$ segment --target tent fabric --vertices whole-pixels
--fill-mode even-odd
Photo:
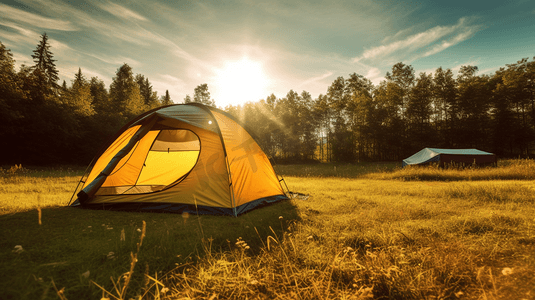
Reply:
[[[449,149],[429,148],[425,148],[415,154],[403,160],[402,167],[409,165],[419,165],[437,162],[443,167],[446,164],[450,163],[471,164],[475,162],[477,164],[487,164],[496,163],[496,156],[492,153],[487,152],[476,149]]]
[[[218,109],[198,104],[178,104],[151,111],[135,119],[123,128],[89,168],[88,175],[73,205],[92,208],[119,209],[137,209],[147,211],[191,212],[213,214],[239,215],[263,204],[288,199],[268,158],[254,139],[233,117]]]

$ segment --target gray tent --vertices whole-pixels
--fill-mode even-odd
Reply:
[[[450,164],[465,165],[470,165],[474,164],[479,165],[492,165],[496,164],[496,158],[495,154],[475,149],[449,149],[425,148],[424,149],[409,157],[403,160],[402,167],[409,165],[421,165],[435,162],[439,164],[440,167]]]

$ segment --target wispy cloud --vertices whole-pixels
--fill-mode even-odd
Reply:
[[[333,75],[334,73],[329,71],[319,76],[313,77],[306,80],[301,83],[298,87],[300,88],[308,85],[314,83],[321,81]]]
[[[142,21],[147,21],[147,19],[146,18],[131,10],[123,6],[113,3],[109,2],[105,4],[100,4],[99,7],[104,10],[117,17],[119,17],[128,20],[134,19]]]
[[[47,12],[51,15],[63,16],[63,18],[72,20],[77,26],[87,28],[104,36],[117,39],[142,46],[149,46],[150,42],[137,38],[137,28],[120,23],[115,23],[105,19],[96,19],[85,12],[69,5],[58,1],[44,0],[20,0],[31,7],[35,7],[40,9],[44,12]]]
[[[13,56],[14,61],[15,59],[16,65],[20,67],[23,64],[28,66],[34,63],[31,57],[32,56],[27,55],[17,52],[12,52]]]
[[[401,36],[403,36],[413,31],[414,27],[410,27],[399,31],[394,35],[393,36],[389,36],[385,37],[382,41],[382,43],[386,43],[390,41],[398,39]]]
[[[174,103],[182,103],[186,93],[187,85],[183,80],[177,77],[168,74],[164,74],[155,79],[151,79],[152,84],[154,89],[161,92],[160,96],[165,95],[165,91],[168,90],[172,99]]]
[[[381,81],[385,80],[385,78],[382,74],[381,70],[375,67],[371,67],[368,71],[365,77],[371,81],[376,85],[380,83]]]
[[[89,80],[92,77],[97,77],[101,79],[107,79],[108,77],[97,71],[96,71],[89,69],[84,68],[77,65],[69,64],[66,65],[57,67],[59,72],[62,76],[61,77],[66,80],[67,83],[72,82],[76,76],[74,75],[78,73],[78,69],[80,68],[84,77]]]
[[[383,60],[394,57],[402,58],[412,57],[412,59],[429,56],[440,52],[473,36],[481,27],[478,25],[469,25],[466,18],[461,18],[456,25],[448,26],[437,26],[420,33],[411,35],[404,39],[368,49],[360,56],[353,59],[354,62],[367,61],[374,61]],[[393,37],[399,36],[401,31]]]
[[[1,34],[2,39],[11,41],[15,44],[25,43],[30,44],[35,44],[39,38],[39,34],[29,29],[24,28],[12,22],[7,21],[0,19],[0,25],[1,25],[15,30],[10,32],[8,31],[3,31]]]
[[[82,52],[80,52],[87,56],[92,57],[110,65],[121,65],[125,63],[129,64],[132,68],[133,67],[141,65],[142,64],[138,61],[133,59],[134,58],[123,57],[125,56],[112,57],[104,55],[99,55],[90,53]]]
[[[465,31],[460,33],[447,40],[442,41],[440,44],[436,45],[430,50],[424,53],[423,57],[425,57],[438,53],[467,39],[473,36],[476,30],[477,29],[471,28],[469,28]]]
[[[20,10],[16,8],[0,3],[0,19],[6,19],[18,22],[29,24],[35,27],[55,30],[68,31],[74,31],[78,29],[78,28],[68,21],[54,19],[41,16],[35,14]]]

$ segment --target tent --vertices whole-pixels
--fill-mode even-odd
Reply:
[[[79,197],[70,206],[117,210],[129,210],[226,215],[237,216],[260,205],[288,199],[269,159],[249,133],[230,115],[219,109],[195,103],[161,107],[145,113],[132,120],[120,130],[112,140],[96,157],[90,165],[74,193]]]
[[[409,165],[422,165],[435,162],[441,167],[448,165],[459,165],[459,166],[476,164],[477,165],[491,165],[496,164],[496,158],[495,154],[475,149],[449,149],[425,148],[424,149],[409,157],[403,160],[402,167]]]

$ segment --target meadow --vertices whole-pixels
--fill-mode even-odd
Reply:
[[[70,198],[83,170],[71,167],[40,169],[7,166],[0,171],[0,292],[2,299],[367,299],[535,299],[535,162],[531,160],[503,160],[497,168],[439,169],[431,167],[401,169],[395,163],[340,165],[330,164],[277,166],[290,190],[308,195],[254,210],[236,218],[230,217],[100,211],[65,207]]]

